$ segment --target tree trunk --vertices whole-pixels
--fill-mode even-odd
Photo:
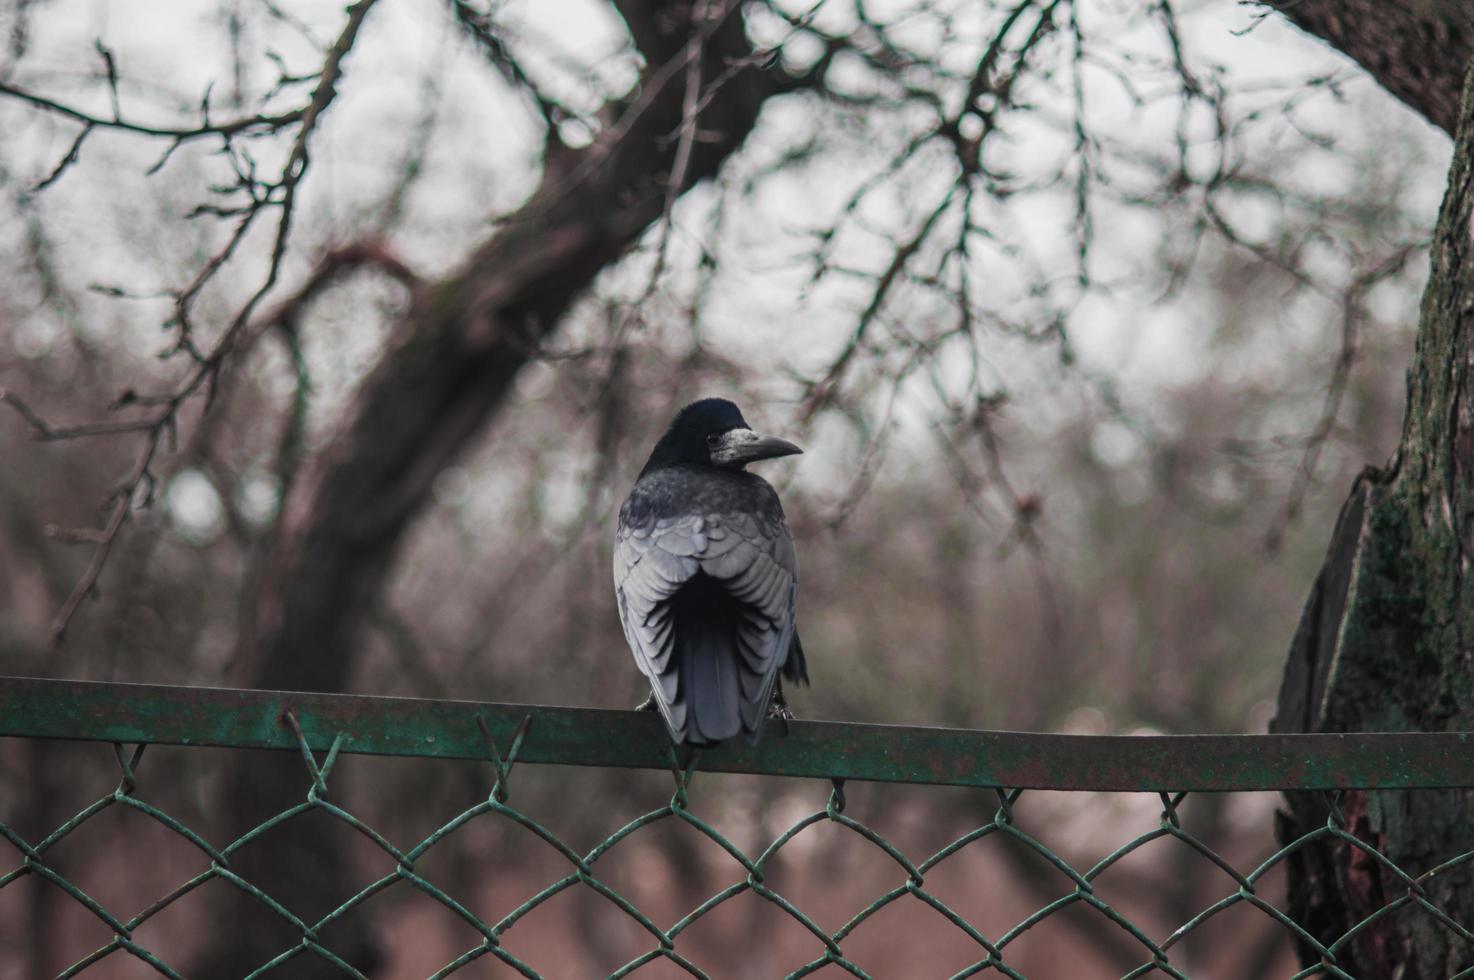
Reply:
[[[1259,0],[1262,4],[1278,11],[1302,29],[1326,41],[1361,65],[1380,85],[1453,136],[1458,118],[1465,66],[1474,47],[1474,5],[1465,0]]]
[[[1456,149],[1433,246],[1431,278],[1424,296],[1401,445],[1389,467],[1360,477],[1339,518],[1327,558],[1300,622],[1287,665],[1273,731],[1441,731],[1474,729],[1474,365],[1474,242],[1470,238],[1474,190],[1474,72],[1466,80],[1456,126]],[[1415,878],[1474,846],[1474,791],[1348,792],[1340,797],[1338,822]],[[1386,904],[1408,893],[1406,885],[1368,853],[1342,841],[1321,841],[1298,850],[1289,862],[1291,915],[1326,947]],[[1415,903],[1377,920],[1334,955],[1337,967],[1359,978],[1442,978],[1474,965],[1474,947]],[[1423,898],[1465,926],[1474,923],[1474,864],[1467,863],[1421,882]],[[1328,801],[1312,794],[1290,794],[1277,828],[1283,843],[1327,824]],[[1323,953],[1302,941],[1302,963],[1320,963]]]
[[[585,149],[571,150],[550,138],[541,183],[528,203],[446,280],[417,290],[397,342],[361,386],[339,435],[291,487],[242,628],[238,657],[258,689],[341,691],[348,684],[363,623],[390,570],[404,532],[428,500],[436,475],[458,458],[504,403],[518,371],[533,357],[580,293],[663,214],[668,185],[675,179],[681,191],[712,175],[752,130],[764,99],[804,84],[777,71],[759,71],[736,3],[619,3],[646,64],[641,81],[627,102],[607,106],[605,136]],[[354,831],[319,814],[305,814],[243,849],[231,868],[310,923],[338,906],[366,882],[350,882],[346,841]],[[227,780],[226,803],[237,834],[305,799],[309,781],[303,761],[293,753],[238,756]],[[260,965],[302,937],[258,901],[227,894],[225,916],[237,926],[220,934],[193,974],[237,976]],[[364,912],[331,925],[322,942],[361,970],[369,971],[379,957]],[[699,58],[703,100],[698,121],[684,119],[692,44],[701,35]],[[340,969],[305,952],[272,976],[342,976]],[[682,127],[699,123],[699,136],[682,141]],[[698,24],[692,10],[707,12]]]

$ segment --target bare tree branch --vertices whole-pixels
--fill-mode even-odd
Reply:
[[[91,562],[54,620],[53,643],[59,644],[83,597],[93,590],[114,542],[133,507],[149,503],[154,479],[151,469],[165,436],[173,440],[182,407],[202,393],[208,407],[227,359],[260,302],[276,284],[288,244],[298,185],[309,167],[308,145],[322,115],[335,98],[344,60],[351,50],[365,18],[377,0],[361,0],[348,8],[345,26],[327,53],[306,107],[277,117],[253,117],[224,124],[205,123],[193,129],[171,129],[145,126],[121,120],[115,94],[113,119],[96,117],[0,82],[0,93],[84,122],[84,134],[98,128],[121,129],[147,136],[172,137],[171,149],[189,140],[209,136],[229,138],[246,132],[277,129],[296,123],[298,128],[279,178],[264,182],[250,170],[238,170],[238,191],[247,195],[247,204],[225,208],[203,208],[215,214],[240,217],[225,245],[204,264],[188,285],[174,294],[173,324],[178,337],[165,356],[185,351],[195,363],[183,383],[165,394],[128,397],[125,403],[157,406],[157,411],[143,420],[108,421],[65,427],[49,426],[12,394],[3,400],[19,412],[42,439],[55,440],[138,432],[144,436],[133,465],[111,494],[111,512],[97,537]],[[191,310],[202,289],[231,260],[255,220],[274,208],[279,216],[265,277],[239,309],[207,354],[194,343]],[[52,183],[80,151],[81,136],[63,162],[43,184]],[[116,71],[111,54],[104,54],[111,89],[116,93]]]

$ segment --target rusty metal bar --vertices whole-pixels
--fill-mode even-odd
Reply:
[[[1088,736],[964,730],[796,720],[787,736],[772,725],[758,748],[732,742],[701,754],[701,770],[910,783],[1096,791],[1232,791],[1351,788],[1421,788],[1474,786],[1474,733],[1268,735]],[[0,735],[103,741],[297,750],[297,737],[283,719],[290,708],[312,748],[325,750],[340,732],[345,753],[483,760],[488,754],[478,715],[498,744],[507,744],[524,720],[531,719],[520,758],[531,763],[664,769],[670,766],[669,742],[656,715],[640,712],[418,699],[184,687],[0,677]]]

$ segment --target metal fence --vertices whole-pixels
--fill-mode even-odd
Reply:
[[[681,940],[693,925],[738,896],[749,892],[792,918],[812,937],[813,958],[788,975],[794,978],[835,967],[859,978],[870,975],[845,952],[853,932],[897,901],[918,900],[966,937],[976,958],[953,976],[1023,976],[1009,958],[1021,936],[1069,908],[1088,907],[1140,947],[1141,964],[1124,976],[1188,976],[1173,952],[1186,938],[1235,905],[1251,907],[1320,954],[1321,961],[1294,976],[1348,977],[1336,955],[1371,921],[1411,906],[1474,946],[1474,933],[1429,901],[1419,882],[1474,861],[1474,851],[1459,854],[1414,879],[1349,830],[1329,794],[1347,788],[1398,789],[1474,787],[1474,755],[1469,734],[1241,736],[1066,736],[794,721],[787,736],[772,730],[759,748],[730,744],[695,756],[673,752],[656,717],[637,713],[463,702],[0,678],[0,736],[112,742],[121,782],[44,836],[24,837],[9,821],[7,800],[21,799],[25,786],[0,786],[0,833],[14,853],[0,845],[0,892],[31,875],[45,880],[105,924],[113,938],[60,973],[108,975],[113,956],[132,956],[166,977],[180,977],[181,969],[134,939],[143,925],[207,882],[223,881],[278,915],[300,938],[245,975],[261,976],[298,957],[317,957],[349,976],[363,976],[321,937],[326,928],[387,888],[415,888],[475,931],[480,940],[432,974],[442,978],[489,956],[527,978],[541,975],[502,941],[533,911],[568,889],[589,889],[648,933],[649,949],[609,974],[624,978],[659,960],[695,977],[708,977]],[[155,744],[294,751],[302,757],[303,800],[233,840],[212,842],[163,809],[140,789],[139,766],[146,745]],[[385,854],[394,866],[318,921],[305,921],[231,867],[237,851],[284,823],[314,809],[342,823]],[[398,846],[337,802],[329,792],[334,763],[348,753],[484,761],[493,767],[488,796],[410,846]],[[112,807],[138,811],[193,847],[200,871],[140,910],[108,908],[60,871],[50,856],[61,842]],[[578,851],[512,801],[512,767],[532,763],[670,770],[675,786],[669,802],[625,823],[587,851]],[[1330,945],[1322,945],[1263,893],[1260,885],[1298,849],[1328,837],[1356,847],[1406,887],[1378,912]],[[465,826],[481,820],[535,834],[566,866],[561,876],[494,921],[486,921],[422,871],[427,853]],[[732,861],[732,881],[673,922],[658,922],[601,876],[601,859],[642,827],[677,821],[718,845]],[[769,870],[783,849],[811,826],[837,824],[894,863],[894,883],[837,929],[828,930],[772,885]],[[1063,882],[1062,894],[1003,931],[987,935],[927,886],[929,874],[980,840],[1006,838],[1049,864]],[[1252,868],[1240,869],[1183,825],[1178,813],[1188,793],[1281,790],[1328,791],[1327,824],[1275,851]],[[846,811],[847,780],[992,788],[998,796],[995,816],[925,857],[909,854]],[[1101,893],[1098,879],[1123,858],[1161,838],[1173,838],[1227,875],[1228,889],[1220,900],[1189,914],[1169,935],[1154,935]],[[1022,793],[1041,790],[1157,793],[1162,813],[1155,825],[1088,866],[1072,864],[1015,816]],[[690,784],[696,770],[826,779],[828,803],[801,817],[760,848],[745,850],[700,815]]]

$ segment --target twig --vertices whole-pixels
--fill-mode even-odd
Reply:
[[[210,407],[224,364],[253,319],[256,308],[277,283],[289,241],[297,189],[309,166],[309,143],[321,117],[335,99],[344,60],[353,47],[366,16],[378,0],[360,0],[348,8],[346,23],[327,52],[306,106],[274,116],[250,116],[219,124],[209,122],[209,92],[201,102],[202,124],[191,128],[152,127],[123,120],[116,92],[116,65],[110,53],[100,47],[109,84],[114,92],[112,118],[95,116],[0,81],[0,93],[83,123],[84,131],[45,184],[52,183],[77,157],[87,133],[97,129],[114,129],[173,140],[164,159],[181,143],[208,136],[223,138],[239,182],[232,190],[244,194],[248,202],[238,207],[204,207],[197,212],[239,217],[230,237],[184,288],[174,293],[174,315],[170,323],[179,332],[174,345],[164,356],[184,351],[196,364],[179,386],[164,394],[139,396],[130,392],[119,404],[158,406],[155,414],[136,420],[108,420],[66,427],[51,426],[15,394],[0,389],[0,399],[24,419],[38,438],[51,441],[139,432],[144,439],[133,464],[111,495],[109,516],[102,528],[57,533],[63,539],[92,544],[94,550],[86,570],[56,615],[52,629],[53,644],[59,644],[83,599],[92,592],[121,529],[135,505],[146,506],[151,500],[154,480],[152,465],[165,439],[172,445],[182,407],[197,395],[204,394],[206,411]],[[278,211],[276,230],[264,279],[245,301],[207,354],[194,344],[190,313],[202,289],[235,255],[248,230],[259,216],[273,208]],[[230,137],[278,131],[295,123],[298,128],[278,178],[267,182],[258,177],[248,157],[237,158]],[[364,246],[338,254],[298,292],[297,309],[345,267],[372,262],[405,281],[414,276],[379,246]]]

